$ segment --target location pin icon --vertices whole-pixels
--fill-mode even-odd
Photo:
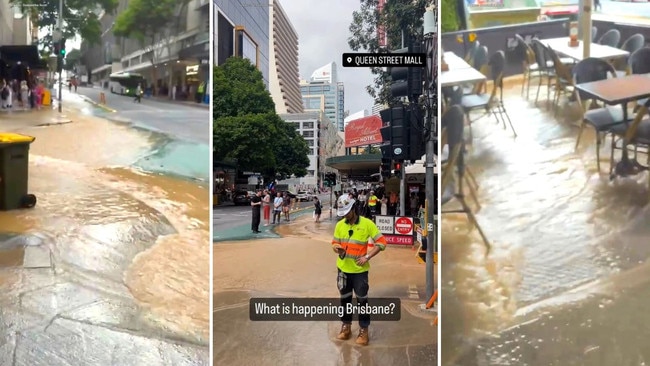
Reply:
[[[347,60],[347,61],[350,65],[352,62],[352,57],[348,57]]]

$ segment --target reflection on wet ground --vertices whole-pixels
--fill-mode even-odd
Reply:
[[[518,134],[516,138],[496,124],[493,117],[484,118],[473,124],[474,139],[471,147],[469,163],[480,184],[479,197],[482,206],[477,217],[493,244],[493,252],[486,260],[480,239],[473,230],[468,236],[466,221],[463,216],[445,215],[443,221],[442,250],[443,272],[442,303],[443,365],[607,365],[640,364],[650,361],[640,343],[627,341],[639,337],[638,327],[650,328],[650,316],[628,312],[644,303],[643,291],[637,292],[639,283],[624,291],[615,286],[605,293],[593,295],[601,286],[598,280],[606,281],[636,269],[650,257],[647,175],[610,181],[607,173],[609,153],[605,147],[601,153],[603,174],[598,175],[595,156],[595,133],[586,130],[579,149],[575,151],[577,110],[565,104],[555,120],[541,101],[537,108],[519,96],[519,86],[509,89],[506,105]],[[644,284],[650,277],[644,272]]]
[[[214,363],[218,365],[378,365],[437,365],[437,328],[431,325],[432,315],[419,311],[419,305],[425,301],[425,268],[416,262],[413,250],[391,247],[373,259],[370,275],[370,297],[400,297],[402,301],[402,319],[398,322],[374,322],[370,328],[370,345],[366,347],[354,346],[354,339],[340,343],[334,339],[340,328],[339,322],[250,322],[248,305],[251,297],[339,297],[335,285],[336,271],[335,256],[329,247],[334,224],[326,221],[319,224],[312,223],[311,217],[304,217],[278,227],[278,232],[283,238],[218,243],[214,247],[214,296]],[[419,298],[409,298],[409,288],[418,290]],[[352,332],[357,333],[358,325],[354,322]]]
[[[30,192],[38,196],[38,205],[33,209],[0,213],[0,365],[208,365],[209,309],[209,272],[208,189],[195,183],[158,175],[152,175],[120,167],[131,163],[142,153],[151,148],[152,136],[93,117],[74,114],[74,122],[66,125],[37,128],[28,123],[20,132],[37,137],[31,148],[29,179]],[[11,121],[15,127],[20,118]]]

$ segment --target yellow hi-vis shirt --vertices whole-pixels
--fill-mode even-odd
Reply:
[[[376,206],[378,201],[378,197],[375,195],[371,195],[368,199],[368,206]]]
[[[371,266],[368,261],[362,266],[356,265],[356,260],[364,256],[368,253],[368,239],[372,239],[375,246],[377,246],[383,251],[386,246],[386,240],[373,221],[367,218],[359,216],[356,223],[348,224],[345,219],[340,220],[336,225],[332,242],[333,250],[335,244],[340,244],[346,251],[346,255],[342,260],[339,256],[337,260],[337,266],[342,272],[349,273],[360,273],[367,272]]]

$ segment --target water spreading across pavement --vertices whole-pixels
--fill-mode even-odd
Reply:
[[[639,270],[650,256],[650,237],[647,174],[609,181],[606,171],[609,167],[609,153],[606,149],[601,152],[603,174],[599,176],[596,167],[594,134],[589,131],[584,134],[579,151],[574,151],[577,130],[573,123],[577,116],[569,106],[557,114],[569,116],[557,122],[544,110],[543,101],[537,109],[520,98],[516,89],[506,104],[519,136],[514,140],[511,131],[504,131],[489,118],[474,123],[470,165],[480,184],[478,219],[493,244],[493,251],[486,259],[483,244],[475,232],[469,233],[464,216],[443,215],[442,255],[443,275],[442,302],[443,365],[545,365],[642,364],[650,362],[645,346],[631,340],[639,337],[639,327],[650,328],[650,318],[643,311],[629,312],[648,305],[643,287],[650,279],[648,272]],[[619,276],[627,277],[628,271],[634,271],[642,278],[621,288]],[[613,362],[592,363],[600,359]]]
[[[90,116],[78,116],[73,123],[59,126],[25,128],[20,132],[37,137],[31,148],[29,185],[39,202],[34,209],[0,213],[0,335],[0,364],[35,365],[76,364],[119,365],[167,364],[182,365],[207,365],[209,328],[209,271],[208,188],[193,182],[157,174],[153,175],[128,167],[151,149],[155,136]]]
[[[309,214],[278,226],[277,231],[281,238],[267,238],[247,241],[221,242],[214,246],[213,300],[214,362],[219,365],[309,365],[313,364],[332,365],[437,365],[437,329],[431,324],[433,315],[419,311],[424,296],[425,268],[416,261],[414,252],[409,249],[391,247],[373,259],[370,272],[370,297],[398,297],[402,299],[402,316],[400,322],[374,322],[370,328],[371,345],[364,347],[354,346],[354,339],[344,342],[334,340],[341,325],[337,322],[308,321],[300,322],[249,322],[249,298],[254,297],[339,297],[336,287],[336,257],[330,246],[334,223],[325,219],[319,225],[313,222]],[[358,326],[355,322],[352,328],[356,335]]]

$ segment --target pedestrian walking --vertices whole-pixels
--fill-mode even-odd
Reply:
[[[263,195],[262,201],[263,211],[263,218],[265,222],[264,226],[268,226],[270,223],[271,200],[271,197],[269,191],[265,189]]]
[[[253,233],[260,233],[259,228],[261,216],[262,199],[261,198],[261,191],[258,190],[255,195],[251,198],[252,214],[252,229]]]
[[[290,222],[291,199],[288,193],[288,192],[285,191],[283,197],[283,210],[286,222]]]
[[[135,96],[133,101],[134,103],[136,102],[141,103],[142,93],[143,95],[143,89],[141,84],[138,84],[138,85],[135,92]]]
[[[314,207],[315,205],[314,216],[315,222],[318,223],[320,222],[320,217],[322,213],[322,207],[321,203],[318,198],[319,197],[314,197]]]
[[[337,265],[338,270],[337,285],[340,295],[341,306],[346,310],[341,318],[342,326],[337,338],[339,340],[348,340],[351,335],[352,313],[347,310],[352,301],[353,292],[357,299],[357,305],[364,306],[368,303],[369,280],[368,273],[370,266],[369,261],[381,251],[385,250],[386,240],[372,220],[358,215],[355,209],[355,200],[350,198],[346,195],[342,195],[337,202],[337,215],[344,218],[337,223],[333,234],[332,247],[334,252],[338,254]],[[370,342],[368,330],[370,323],[370,314],[359,314],[359,331],[356,341],[357,345],[366,345]],[[368,253],[368,239],[372,239],[375,247]]]
[[[29,102],[29,89],[26,80],[22,80],[20,83],[20,99],[21,105],[23,109],[27,109]]]
[[[281,217],[283,202],[282,194],[279,191],[276,196],[273,203],[274,209],[273,220],[272,224],[279,224],[281,220]]]

